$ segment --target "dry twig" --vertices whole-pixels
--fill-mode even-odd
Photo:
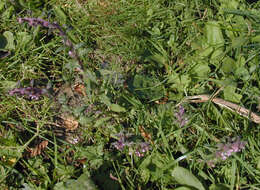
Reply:
[[[216,104],[220,106],[221,107],[223,107],[239,114],[240,115],[249,119],[256,123],[260,123],[260,116],[259,116],[255,113],[243,107],[233,103],[227,101],[220,98],[217,98],[213,97],[213,98],[209,95],[197,95],[195,96],[190,96],[186,97],[184,101],[186,101],[196,103],[200,103],[204,102],[211,101]]]

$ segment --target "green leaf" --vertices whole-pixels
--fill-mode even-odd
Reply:
[[[7,40],[7,46],[6,44],[5,49],[11,50],[15,49],[14,38],[13,33],[9,31],[5,31],[3,34],[3,35]]]
[[[192,187],[193,187],[199,190],[205,190],[205,189],[200,181],[188,170],[182,167],[177,166],[172,170],[171,174],[175,181],[182,185],[186,185]]]
[[[207,77],[210,71],[210,68],[206,62],[202,62],[204,63],[199,63],[191,70],[191,74],[196,76],[197,77],[202,78]]]
[[[236,68],[236,64],[234,60],[228,56],[224,58],[221,68],[222,71],[226,73],[230,73],[234,71],[234,68]]]
[[[119,112],[117,113],[122,112],[126,112],[126,109],[123,107],[117,104],[111,104],[110,107],[111,110],[115,112]]]
[[[207,23],[205,27],[206,34],[207,38],[207,43],[212,46],[222,46],[224,43],[225,42],[223,36],[222,32],[219,25],[216,21],[211,21]]]
[[[229,190],[229,187],[223,184],[212,184],[209,188],[209,190]]]
[[[235,90],[236,92],[236,87],[231,85],[227,85],[229,86],[226,86],[223,92],[224,92],[224,96],[225,100],[230,101],[237,103],[239,103],[242,97],[242,95],[236,93]]]
[[[168,83],[173,83],[170,87],[173,89],[177,89],[179,92],[183,92],[189,85],[191,82],[191,77],[190,79],[189,75],[185,74],[179,75],[175,73],[170,76],[169,75]]]
[[[214,48],[214,52],[213,52],[211,57],[212,59],[216,58],[222,54],[223,53],[224,39],[222,32],[218,23],[214,21],[211,21],[206,24],[205,29],[207,38],[207,42],[209,45],[209,46]]]
[[[78,189],[83,190],[98,190],[98,189],[95,185],[93,181],[88,177],[90,176],[84,173],[76,180],[74,180],[70,179],[65,182],[62,182],[58,183],[54,186],[54,190],[74,190]]]
[[[153,101],[162,98],[165,94],[165,90],[163,85],[157,79],[153,77],[149,77],[144,75],[136,75],[128,82],[129,90],[140,98],[146,100]]]
[[[235,72],[235,76],[242,79],[243,80],[248,80],[250,77],[249,71],[244,67],[240,67],[236,69]]]
[[[181,187],[176,188],[173,190],[194,190],[194,188],[192,188],[183,186]]]

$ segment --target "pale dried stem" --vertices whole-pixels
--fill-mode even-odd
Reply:
[[[238,114],[251,120],[256,123],[260,123],[260,116],[259,116],[255,113],[243,107],[233,103],[227,101],[220,98],[213,98],[209,95],[197,95],[195,96],[190,96],[186,97],[184,101],[186,101],[194,103],[200,103],[204,102],[211,101],[216,104],[220,106],[230,110],[230,111],[238,113]]]

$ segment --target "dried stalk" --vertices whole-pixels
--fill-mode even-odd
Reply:
[[[186,101],[196,103],[200,103],[204,102],[211,101],[216,104],[220,106],[221,107],[223,107],[239,114],[240,115],[249,119],[256,123],[260,123],[260,116],[259,116],[255,113],[243,107],[238,105],[224,100],[220,98],[213,98],[209,95],[197,95],[195,96],[190,96],[186,97],[184,101]]]

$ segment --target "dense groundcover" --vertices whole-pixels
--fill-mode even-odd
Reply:
[[[0,189],[14,189],[33,190],[38,189],[73,190],[78,189],[95,190],[140,189],[181,190],[207,190],[260,189],[260,135],[259,131],[260,117],[260,69],[259,65],[260,39],[260,2],[240,0],[173,0],[87,0],[0,0],[0,7]]]

